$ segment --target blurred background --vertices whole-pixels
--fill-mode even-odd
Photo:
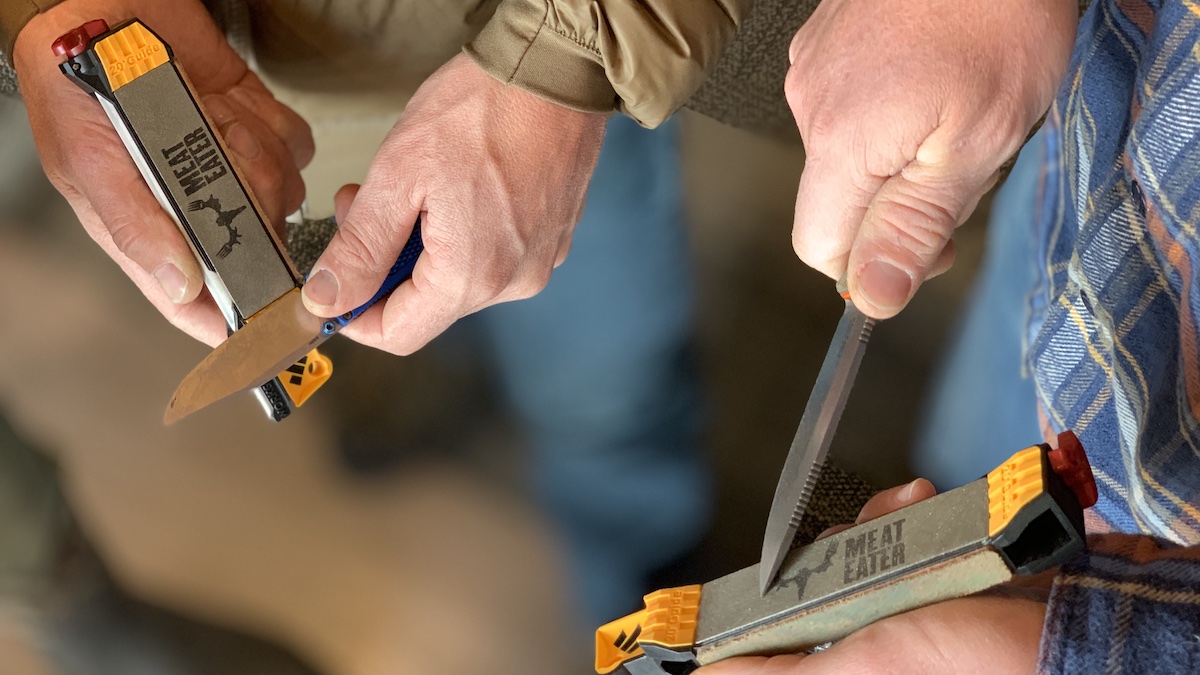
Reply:
[[[522,485],[525,439],[470,340],[452,332],[411,358],[394,358],[340,339],[329,344],[338,371],[325,389],[290,420],[272,425],[247,393],[167,429],[158,420],[172,390],[207,350],[170,327],[91,241],[41,172],[20,101],[0,99],[0,417],[0,649],[0,669],[5,675],[345,674],[404,673],[588,673],[591,656],[588,621],[580,618],[562,547]],[[682,115],[683,167],[698,296],[695,341],[706,401],[703,451],[713,466],[712,519],[701,544],[650,582],[655,587],[700,583],[756,563],[776,479],[842,307],[831,281],[801,265],[790,248],[793,201],[804,158],[798,144],[765,139],[686,113]],[[902,316],[878,326],[832,449],[832,462],[881,488],[912,480],[909,457],[923,393],[977,265],[984,235],[983,223],[971,222],[959,231],[956,268],[925,286]]]

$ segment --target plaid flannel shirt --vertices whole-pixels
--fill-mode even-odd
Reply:
[[[1096,0],[1082,19],[1072,63],[1046,125],[1047,163],[1035,216],[1040,282],[1030,299],[1026,354],[1048,430],[1074,429],[1090,453],[1101,497],[1088,517],[1091,528],[1115,533],[1091,537],[1091,551],[1063,569],[1054,585],[1042,647],[1041,670],[1052,673],[1200,673],[1200,287],[1200,0]]]

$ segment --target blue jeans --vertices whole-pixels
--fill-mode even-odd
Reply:
[[[1025,372],[1023,348],[1029,296],[1038,280],[1036,273],[1035,215],[1045,145],[1037,137],[1026,145],[1009,177],[993,202],[983,264],[966,304],[965,311],[928,396],[914,448],[913,467],[917,474],[930,479],[942,491],[980,478],[1017,451],[1041,441],[1034,382]]]
[[[697,373],[692,360],[693,289],[681,191],[677,124],[669,123],[651,132],[622,116],[611,120],[568,259],[553,275],[548,287],[533,299],[493,306],[477,316],[507,398],[524,423],[533,451],[532,481],[544,509],[557,524],[567,545],[587,619],[608,622],[639,605],[647,573],[685,554],[701,537],[709,511],[708,478],[699,448],[700,412]]]

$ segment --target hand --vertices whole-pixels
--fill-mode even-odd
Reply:
[[[1016,0],[1000,3],[987,0],[825,0],[793,39],[785,91],[806,148],[806,166],[799,186],[792,245],[803,261],[836,280],[846,275],[852,298],[863,312],[878,319],[897,315],[923,281],[949,268],[955,253],[950,237],[996,180],[997,169],[1020,148],[1028,132],[1050,104],[1067,66],[1074,39],[1078,6],[1074,0]]]
[[[733,658],[699,669],[694,675],[809,675],[853,673],[887,673],[891,675],[956,675],[960,673],[1035,673],[1051,575],[1037,578],[1037,586],[1008,586],[996,591],[939,603],[884,619],[857,631],[831,647],[815,654]],[[865,522],[935,495],[932,484],[920,478],[910,484],[885,491],[873,497],[861,511],[856,523]],[[832,528],[821,536],[826,536],[843,528]]]
[[[604,116],[569,110],[494,79],[462,54],[439,69],[417,92],[378,153],[360,190],[350,185],[339,194],[342,202],[353,199],[333,240],[315,266],[303,294],[309,310],[324,317],[342,314],[367,301],[378,289],[420,215],[425,248],[410,279],[347,327],[344,333],[358,341],[399,355],[416,351],[460,317],[495,303],[532,296],[546,285],[552,270],[565,259],[604,135]]]
[[[58,71],[59,58],[50,52],[50,44],[60,35],[92,19],[105,18],[111,25],[136,16],[166,40],[201,97],[202,103],[234,154],[234,158],[273,223],[282,228],[284,216],[298,208],[305,194],[298,168],[310,161],[314,150],[310,129],[298,115],[275,100],[225,40],[200,2],[193,0],[68,0],[35,17],[18,35],[13,56],[34,135],[46,174],[71,205],[92,238],[110,255],[158,309],[175,325],[213,346],[225,338],[225,323],[210,296],[203,289],[202,270],[178,229],[152,195],[101,108]]]

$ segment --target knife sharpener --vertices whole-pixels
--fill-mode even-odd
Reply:
[[[782,566],[777,581],[765,595],[760,594],[757,565],[704,584],[657,591],[645,596],[645,609],[599,628],[596,634],[596,671],[602,675],[685,675],[702,666],[734,656],[797,653],[835,641],[877,620],[930,604],[979,592],[1021,576],[1036,574],[1062,564],[1085,547],[1083,510],[1096,502],[1096,486],[1083,449],[1072,432],[1059,434],[1057,451],[1044,444],[1023,449],[982,479],[790,551]]]
[[[302,285],[301,278],[225,146],[167,43],[135,18],[111,29],[104,20],[91,21],[57,39],[51,49],[65,59],[59,69],[100,104],[156,199],[174,221],[204,270],[205,284],[224,317],[230,333],[241,328],[255,314],[282,295]],[[314,350],[280,375],[253,391],[269,416],[276,421],[286,418],[328,379],[333,369],[328,359]]]

